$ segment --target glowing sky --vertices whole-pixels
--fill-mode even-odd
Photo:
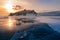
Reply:
[[[4,12],[2,12],[3,14],[6,10],[4,11],[2,7],[3,6],[6,4],[11,3],[13,5],[19,5],[23,7],[24,8],[29,9],[33,9],[40,12],[49,11],[56,11],[56,10],[60,11],[60,0],[0,0],[0,15],[1,13],[1,8]]]

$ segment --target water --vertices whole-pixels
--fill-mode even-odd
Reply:
[[[40,16],[42,17],[37,17],[36,20],[40,21],[38,22],[48,23],[50,27],[54,29],[56,31],[60,32],[60,16]]]
[[[1,39],[1,36],[0,36],[0,40],[3,40],[6,39],[7,40],[7,37],[8,37],[8,40],[9,40],[9,38],[11,38],[15,32],[18,27],[18,26],[16,26],[16,22],[17,22],[13,17],[9,17],[5,19],[5,18],[2,18],[0,19],[0,35],[3,35]],[[60,16],[39,16],[34,19],[41,23],[42,22],[42,23],[48,23],[50,27],[53,28],[55,31],[60,32]],[[8,36],[6,36],[5,34],[8,34]],[[4,34],[4,35],[3,34]]]
[[[15,20],[9,17],[10,18],[4,18],[0,19],[0,40],[10,40],[10,39],[15,32]]]
[[[6,18],[0,19],[0,28],[1,26],[5,28],[10,28],[15,26],[15,24],[16,20],[11,17]]]
[[[55,30],[59,32],[60,32],[59,30],[60,28],[60,16],[39,16],[41,17],[36,17],[35,21],[36,20],[39,22],[47,23]],[[6,30],[11,30],[15,29],[16,25],[14,24],[16,24],[16,20],[12,17],[9,17],[5,19],[4,17],[4,19],[0,19],[0,30],[4,29],[3,30],[5,29]]]

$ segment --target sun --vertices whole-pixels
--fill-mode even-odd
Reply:
[[[9,13],[14,12],[15,12],[13,9],[13,8],[12,4],[8,4],[4,5],[4,9],[5,7]]]

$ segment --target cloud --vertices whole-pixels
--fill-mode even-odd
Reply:
[[[1,7],[0,8],[0,15],[8,15],[8,13],[6,9]]]
[[[11,0],[12,4],[15,5],[19,5],[23,7],[24,8],[29,9],[33,9],[37,11],[41,11],[39,12],[43,11],[41,12],[45,11],[49,11],[60,10],[60,0],[17,0],[19,1],[15,0]],[[7,0],[2,0],[0,1],[1,3],[0,4],[3,4],[7,2]],[[4,3],[4,1],[5,1],[5,2]]]
[[[7,0],[0,0],[0,5],[4,5],[6,2],[7,4]]]
[[[22,9],[22,6],[18,5],[16,5],[12,8],[15,10],[19,10]]]
[[[17,4],[19,4],[22,5],[23,7],[27,9],[33,9],[37,11],[43,12],[43,11],[54,11],[54,10],[60,10],[60,0],[18,0],[18,1],[16,0],[18,2]],[[18,1],[19,1],[19,2]]]
[[[53,10],[57,11],[55,10],[60,10],[60,0],[24,0],[29,3],[32,9],[34,9],[38,11],[55,11]]]

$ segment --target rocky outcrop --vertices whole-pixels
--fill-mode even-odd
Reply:
[[[17,16],[22,15],[26,16],[28,14],[32,15],[33,14],[38,14],[33,10],[28,10],[24,9],[24,10],[16,12],[17,13],[10,13],[9,16],[13,16],[16,15]]]

